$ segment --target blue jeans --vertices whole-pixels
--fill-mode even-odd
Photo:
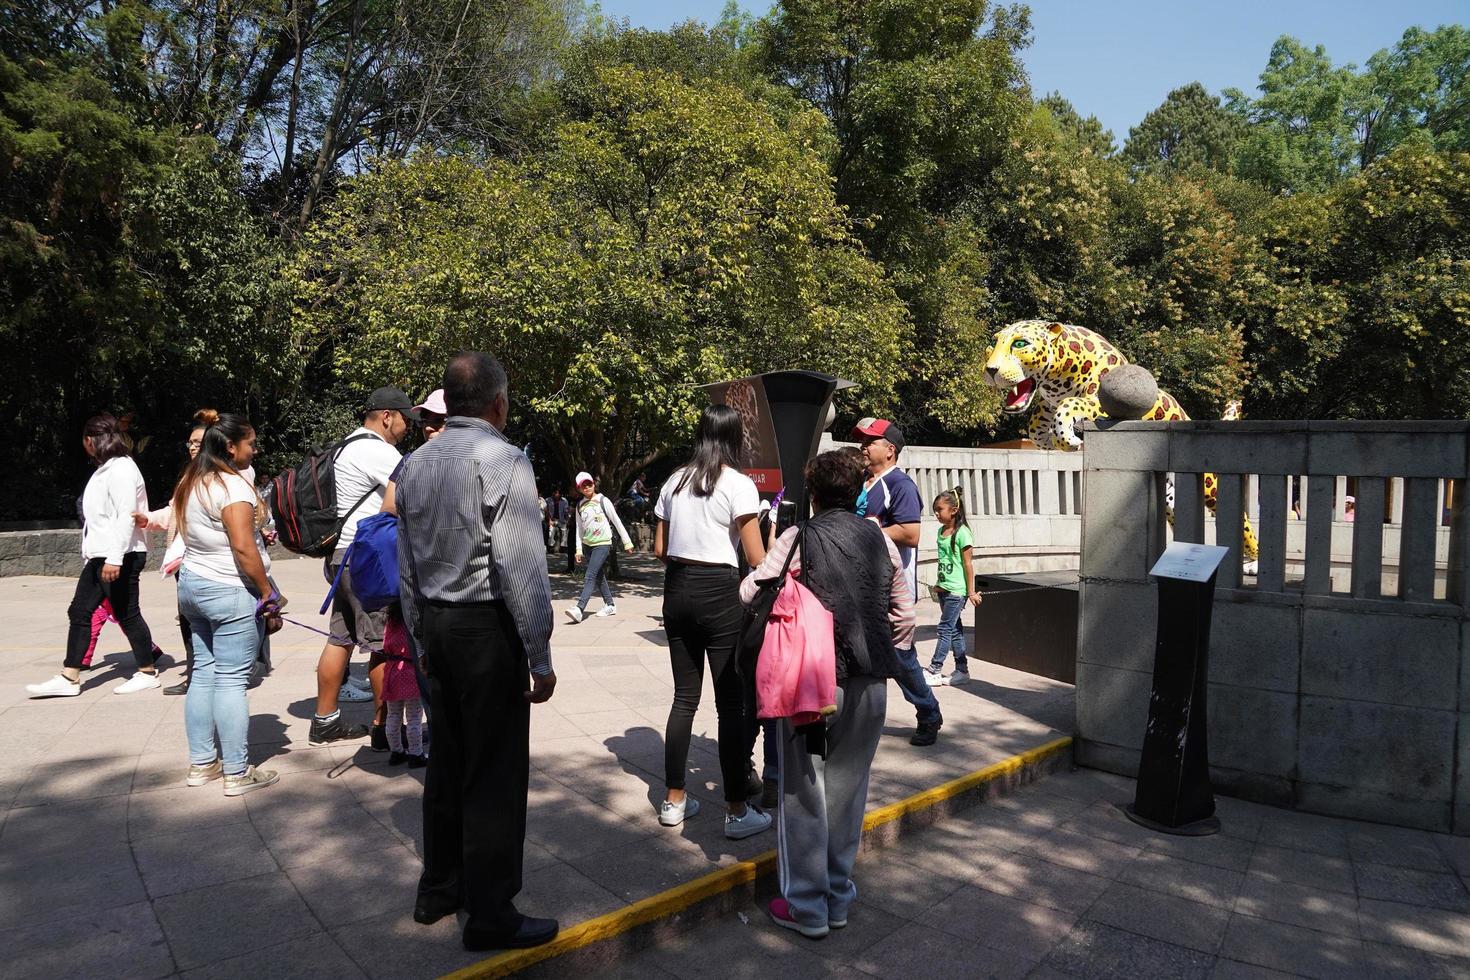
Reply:
[[[942,724],[942,715],[937,698],[924,676],[923,670],[919,664],[915,647],[896,648],[895,652],[901,668],[899,675],[895,678],[905,699],[916,708],[918,723],[923,724]]]
[[[191,765],[208,765],[216,759],[216,734],[225,775],[236,775],[246,770],[249,717],[246,690],[265,626],[255,615],[257,599],[246,587],[221,584],[181,568],[178,581],[179,607],[192,631],[193,668],[185,705],[185,720]]]
[[[609,605],[614,604],[614,597],[606,575],[606,565],[611,553],[611,544],[592,546],[585,551],[586,570],[583,588],[577,606],[585,611],[594,591],[599,589],[604,602]]]
[[[966,642],[961,618],[968,601],[966,596],[947,592],[940,592],[941,614],[937,629],[937,642],[930,668],[934,673],[941,670],[950,651],[954,654],[956,671],[967,672]]]

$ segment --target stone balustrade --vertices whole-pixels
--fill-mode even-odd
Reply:
[[[1463,482],[1470,474],[1470,424],[1454,422],[1129,422],[1102,425],[1086,435],[1077,679],[1078,758],[1086,765],[1135,774],[1151,688],[1158,595],[1146,572],[1169,539],[1222,544],[1232,549],[1218,574],[1213,616],[1209,686],[1209,745],[1214,780],[1226,792],[1299,809],[1470,834],[1470,767],[1456,760],[1470,740],[1470,690],[1462,690],[1462,669],[1467,659]],[[1259,565],[1251,575],[1241,562],[1243,517],[1248,511],[1260,543]],[[1217,517],[1207,520],[1201,486],[1204,472],[1219,474]],[[1357,519],[1347,523],[1343,504],[1349,479],[1357,497]],[[1175,500],[1173,532],[1165,522],[1170,484]],[[1293,485],[1301,504],[1301,520],[1291,511]]]

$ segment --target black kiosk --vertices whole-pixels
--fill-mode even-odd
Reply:
[[[1207,703],[1209,635],[1216,571],[1228,548],[1175,541],[1166,550],[1149,572],[1159,581],[1158,622],[1153,683],[1136,787],[1135,802],[1124,810],[1132,821],[1154,830],[1175,835],[1202,836],[1213,834],[1220,829],[1209,774],[1207,739]]]

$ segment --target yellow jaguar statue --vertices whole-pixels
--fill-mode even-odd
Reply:
[[[1027,435],[1039,448],[1066,451],[1082,449],[1083,441],[1076,429],[1077,422],[1105,415],[1097,396],[1103,374],[1129,363],[1121,351],[1097,333],[1087,328],[1044,320],[1020,320],[1001,329],[985,363],[984,382],[1003,392],[1003,412],[1014,415],[1031,412]],[[1141,418],[1153,421],[1189,420],[1189,416],[1173,396],[1160,389],[1156,403]],[[1254,563],[1258,554],[1257,541],[1248,519],[1244,519],[1244,560]],[[1204,475],[1204,496],[1207,507],[1214,511],[1217,485],[1215,474]],[[1237,410],[1233,403],[1227,419]]]

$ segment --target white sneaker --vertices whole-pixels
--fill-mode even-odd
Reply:
[[[950,683],[947,678],[938,672],[925,668],[924,673],[925,679],[928,685],[932,687],[946,686]]]
[[[339,691],[339,701],[354,702],[365,702],[374,700],[371,688],[365,689],[349,683],[343,685]]]
[[[607,617],[616,615],[617,609],[615,604],[607,604],[600,609],[596,615],[599,617]]]
[[[76,696],[81,693],[81,682],[73,682],[59,674],[42,683],[27,685],[26,690],[32,697],[63,697]]]
[[[161,687],[161,683],[156,673],[148,673],[140,670],[114,690],[114,694],[130,694]]]
[[[566,614],[571,622],[575,624],[584,621],[587,616],[583,609],[575,606],[566,610]]]
[[[744,839],[769,829],[772,823],[772,817],[753,806],[747,805],[745,813],[737,817],[727,812],[724,822],[724,832],[727,839],[734,840]]]
[[[956,670],[947,678],[946,683],[949,686],[962,686],[968,684],[970,680],[970,676],[967,671]]]
[[[699,800],[686,795],[683,801],[676,803],[666,800],[662,803],[659,814],[659,824],[668,827],[677,826],[688,818],[696,815],[699,811]]]

